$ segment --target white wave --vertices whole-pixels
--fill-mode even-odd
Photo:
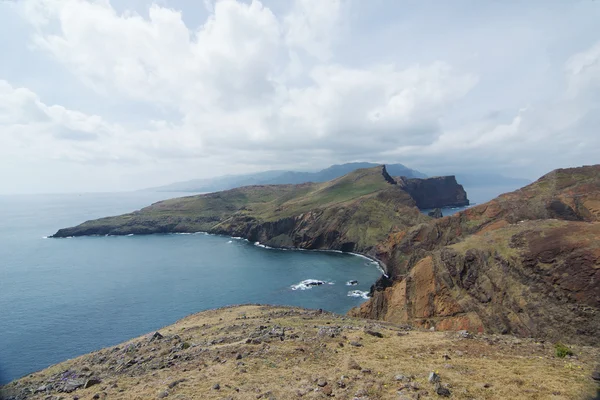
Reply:
[[[264,245],[257,241],[257,242],[254,243],[255,246],[267,249],[273,249],[272,247]]]
[[[129,236],[134,236],[134,234],[129,234],[125,236],[131,237]]]
[[[319,286],[323,285],[327,283],[332,284],[333,283],[322,281],[323,280],[311,279],[306,279],[308,280],[304,280],[297,284],[291,286],[292,291],[293,290],[306,290],[310,289],[315,286]]]
[[[233,240],[230,240],[226,243],[233,243]]]
[[[47,236],[43,236],[42,239],[46,239],[49,237]]]
[[[366,299],[370,298],[369,297],[369,292],[367,291],[354,290],[348,292],[347,296],[352,297],[356,297]]]

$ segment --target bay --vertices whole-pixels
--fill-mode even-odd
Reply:
[[[243,240],[202,234],[113,237],[88,237],[68,239],[44,239],[61,227],[71,226],[89,219],[128,212],[165,198],[176,197],[174,193],[138,193],[0,196],[0,385],[58,362],[150,332],[192,313],[233,304],[252,303],[294,305],[343,313],[364,301],[361,296],[381,274],[373,262],[353,255],[335,253],[265,249]],[[322,280],[325,284],[308,288],[297,285],[307,279]],[[358,280],[358,286],[346,286],[347,280]]]

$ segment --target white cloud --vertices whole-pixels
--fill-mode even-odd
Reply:
[[[294,2],[291,12],[284,18],[285,36],[286,43],[293,49],[300,49],[309,55],[325,61],[332,57],[331,46],[337,37],[342,10],[342,0],[298,0]]]
[[[387,51],[374,54],[351,46],[368,42],[368,32],[346,28],[362,18],[360,11],[349,18],[349,0],[292,0],[284,10],[257,1],[204,1],[209,17],[196,28],[185,25],[183,12],[153,3],[144,9],[118,12],[109,0],[26,0],[15,5],[31,27],[32,49],[59,64],[100,99],[117,103],[137,114],[130,119],[101,114],[88,105],[86,113],[60,105],[48,105],[30,88],[0,80],[0,152],[18,164],[18,157],[40,160],[70,162],[74,165],[130,165],[132,180],[129,185],[152,186],[151,180],[163,169],[166,181],[250,170],[326,166],[330,163],[363,160],[402,162],[422,169],[452,171],[471,168],[474,163],[512,168],[519,174],[526,165],[532,176],[554,167],[551,161],[571,162],[589,158],[589,147],[598,143],[591,131],[600,91],[600,43],[556,63],[564,74],[564,90],[547,103],[523,104],[515,103],[502,118],[480,116],[466,120],[456,116],[473,115],[472,109],[495,114],[495,98],[476,92],[481,85],[487,90],[498,77],[498,65],[486,76],[485,62],[469,70],[466,60],[458,67],[434,52],[423,60],[403,51],[399,43],[425,41],[424,37],[397,36],[375,32],[376,47]],[[493,37],[493,43],[501,43],[503,52],[510,51],[509,41]],[[443,47],[444,35],[437,35],[434,49]],[[478,24],[476,31],[485,36],[498,29],[482,29]],[[345,62],[348,51],[355,51],[356,62]],[[494,27],[502,27],[501,13],[495,13]],[[467,59],[484,48],[464,50]],[[146,111],[156,107],[164,111],[158,116]],[[525,78],[515,75],[511,88]],[[486,36],[476,39],[476,45],[486,44]],[[363,12],[365,19],[373,18],[368,7]],[[361,38],[347,36],[357,31]],[[451,38],[456,48],[457,33]],[[138,178],[146,173],[147,182]],[[375,8],[386,2],[375,2]]]
[[[40,1],[46,7],[27,7],[24,13],[38,28],[35,40],[38,47],[49,52],[82,80],[108,96],[123,95],[140,102],[162,103],[181,112],[182,120],[170,122],[163,141],[153,137],[152,153],[157,155],[159,146],[168,143],[165,154],[198,154],[224,147],[228,149],[296,148],[328,150],[347,148],[350,153],[368,149],[372,152],[402,144],[429,144],[439,133],[438,120],[447,105],[468,92],[476,82],[475,76],[458,73],[442,61],[400,70],[391,64],[359,69],[321,61],[296,68],[303,75],[300,80],[286,74],[294,65],[293,50],[300,47],[320,59],[327,59],[328,41],[334,34],[341,5],[340,1],[316,2],[298,0],[287,15],[279,19],[257,0],[247,4],[231,0],[221,0],[214,5],[214,12],[198,31],[191,31],[184,25],[179,12],[155,5],[150,7],[147,20],[134,13],[117,14],[108,2],[89,2],[81,0]],[[51,30],[51,22],[59,24],[60,30]],[[186,151],[177,153],[177,146]]]

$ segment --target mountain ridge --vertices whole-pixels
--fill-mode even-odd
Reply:
[[[356,162],[352,163],[337,164],[315,172],[309,172],[278,170],[259,172],[259,173],[236,175],[229,175],[212,178],[189,180],[147,189],[141,189],[144,191],[164,191],[187,192],[210,192],[221,191],[243,186],[260,185],[291,184],[298,184],[312,182],[316,183],[328,181],[340,177],[357,169],[371,168],[381,164],[365,162]],[[402,164],[390,164],[386,166],[392,176],[405,176],[411,178],[427,178],[425,174],[407,167]]]

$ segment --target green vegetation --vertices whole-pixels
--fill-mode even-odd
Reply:
[[[373,246],[386,237],[389,232],[429,220],[418,211],[412,197],[399,186],[387,181],[382,166],[372,168],[360,169],[329,182],[294,185],[263,185],[242,187],[226,191],[173,199],[159,202],[132,213],[85,222],[77,227],[59,230],[55,236],[59,237],[89,235],[118,235],[183,232],[187,233],[200,232],[222,233],[246,237],[251,229],[256,232],[254,239],[277,247],[341,248],[342,244],[349,243],[353,250],[360,251]],[[290,231],[302,224],[303,236],[293,235]],[[257,231],[262,226],[267,226],[264,233]],[[300,243],[302,239],[312,243]]]
[[[572,350],[570,348],[560,342],[555,344],[555,355],[560,358],[564,358],[567,356],[571,356],[574,354]]]

